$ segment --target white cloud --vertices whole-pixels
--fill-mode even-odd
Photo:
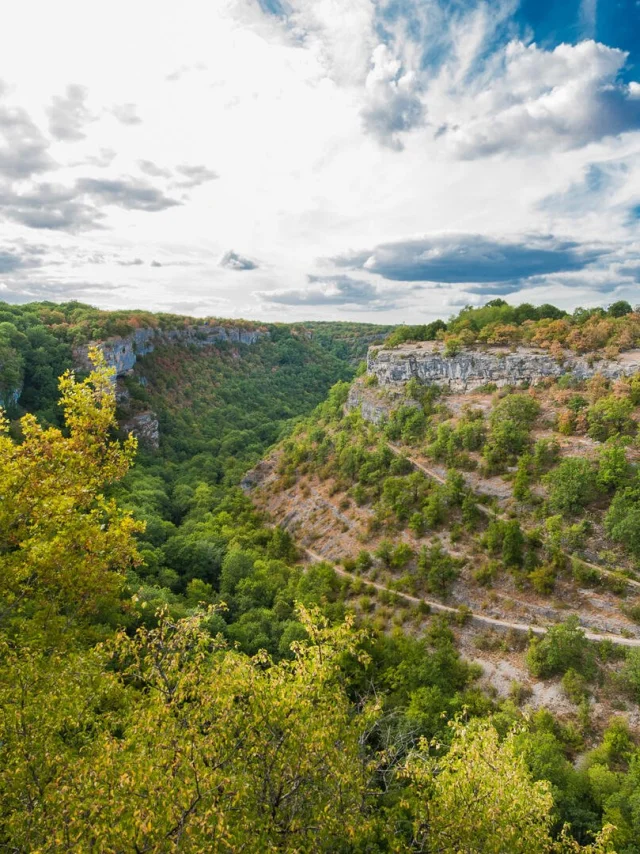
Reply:
[[[545,154],[554,149],[571,149],[640,128],[640,99],[637,85],[627,85],[616,80],[626,61],[626,53],[589,40],[575,45],[562,44],[550,51],[514,40],[505,47],[501,71],[492,65],[490,75],[484,74],[468,84],[464,94],[457,93],[443,123],[445,130],[443,136],[455,155],[462,158],[477,158],[501,152]]]
[[[628,213],[640,199],[640,161],[637,154],[640,85],[616,82],[626,57],[614,47],[588,42],[549,49],[514,40],[504,44],[515,2],[447,4],[438,0],[281,0],[282,15],[267,14],[256,0],[184,0],[177,15],[171,3],[114,0],[103,14],[81,0],[11,3],[3,23],[10,31],[30,33],[29,53],[18,38],[3,44],[4,94],[0,96],[0,213],[7,254],[3,281],[13,294],[27,287],[57,294],[87,287],[98,305],[138,305],[160,309],[189,304],[195,311],[272,317],[347,316],[401,321],[447,313],[446,301],[481,297],[468,291],[479,283],[412,288],[386,282],[370,268],[346,276],[325,259],[452,233],[477,235],[488,248],[523,235],[551,235],[558,245],[605,242],[616,250],[583,270],[536,282],[536,295],[557,287],[566,300],[602,294],[606,284],[638,282],[628,271],[639,264]],[[14,261],[14,240],[33,240],[35,234],[43,253],[29,270]],[[588,180],[590,165],[616,178],[599,191],[597,205]],[[55,136],[50,125],[52,104],[57,107]],[[587,24],[592,5],[585,1],[582,15]],[[502,289],[515,286],[497,274]]]

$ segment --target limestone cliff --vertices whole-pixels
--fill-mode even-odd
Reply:
[[[159,449],[160,439],[159,423],[156,413],[151,410],[146,410],[133,416],[122,424],[122,428],[125,433],[133,433],[141,443],[155,450]]]
[[[156,347],[182,343],[198,346],[206,346],[222,341],[233,343],[253,344],[270,333],[260,329],[249,329],[233,326],[212,325],[205,321],[204,323],[179,329],[162,330],[150,328],[142,328],[125,337],[114,337],[97,344],[104,354],[108,365],[116,369],[116,376],[123,376],[132,370],[139,357],[152,352]],[[74,349],[74,361],[76,366],[84,370],[89,370],[91,366],[88,358],[89,344]]]
[[[501,348],[468,348],[453,356],[445,356],[433,342],[422,342],[391,349],[369,349],[367,361],[368,374],[376,377],[380,386],[391,387],[406,383],[414,377],[424,383],[446,386],[455,391],[465,391],[490,383],[500,386],[526,383],[535,384],[546,378],[570,373],[578,379],[587,379],[599,373],[611,379],[634,374],[640,370],[640,349],[623,353],[615,360],[595,359],[567,353],[561,361],[544,351],[522,346],[512,351]]]

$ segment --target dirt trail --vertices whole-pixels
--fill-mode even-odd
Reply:
[[[365,580],[335,565],[334,569],[337,575],[353,580],[358,580],[380,591],[389,593],[413,604],[425,603],[434,611],[455,614],[460,614],[460,609],[429,599],[416,597],[409,594],[396,591],[376,582]],[[473,624],[501,629],[511,629],[516,631],[541,635],[546,634],[547,629],[536,625],[519,623],[481,615],[471,612],[469,621]],[[610,634],[584,631],[585,637],[592,641],[608,640],[617,645],[632,647],[640,647],[640,638],[626,638]],[[326,558],[307,548],[301,547],[305,555],[314,563],[327,562]]]
[[[406,452],[403,448],[390,442],[387,443],[394,454],[403,456],[416,468],[431,478],[442,484],[446,482],[444,478],[436,472],[410,456]],[[620,576],[625,574],[609,570],[581,558],[578,558],[583,565],[595,570],[605,576],[619,580]],[[506,516],[493,510],[478,502],[476,504],[477,509],[490,519],[506,519]],[[640,582],[624,576],[625,582],[631,587],[640,590]],[[566,556],[571,559],[571,555]]]

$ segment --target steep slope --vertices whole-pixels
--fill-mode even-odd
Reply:
[[[636,574],[639,554],[632,523],[637,506],[637,425],[640,418],[637,371],[639,351],[595,362],[563,360],[521,348],[515,355],[494,348],[468,349],[446,357],[435,345],[404,345],[394,350],[370,350],[367,375],[334,391],[330,401],[242,482],[255,504],[293,535],[314,559],[319,556],[339,564],[350,577],[373,583],[400,602],[418,602],[437,611],[457,612],[464,626],[459,633],[466,654],[477,661],[483,647],[502,647],[513,677],[530,683],[554,671],[537,662],[535,642],[528,651],[528,665],[516,651],[521,642],[489,639],[494,633],[544,634],[545,629],[574,620],[586,638],[622,648],[640,646],[640,578]],[[606,720],[617,691],[616,667],[603,661],[604,688],[597,692],[599,719]],[[501,690],[505,692],[504,666],[496,660],[483,662]],[[540,705],[549,702],[548,692],[539,684],[535,689]],[[554,699],[555,707],[563,708],[562,691]],[[562,663],[556,672],[561,674],[571,666]]]

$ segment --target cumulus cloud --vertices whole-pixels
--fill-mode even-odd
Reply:
[[[381,287],[364,280],[345,275],[327,276],[311,276],[308,277],[309,287],[295,289],[277,289],[270,291],[259,291],[255,293],[266,301],[272,303],[291,306],[346,306],[360,310],[374,311],[387,310],[398,307],[402,298],[421,287],[415,285],[403,288],[393,287]]]
[[[618,77],[627,60],[627,53],[590,40],[574,45],[562,44],[551,50],[513,40],[499,53],[495,54],[485,73],[464,81],[464,89],[458,87],[452,104],[447,105],[440,133],[455,156],[464,159],[475,159],[501,153],[545,153],[552,149],[567,150],[640,128],[640,83],[622,83]]]
[[[142,172],[151,177],[157,177],[170,178],[172,174],[171,170],[162,167],[149,160],[142,159],[137,161],[138,166]]]
[[[400,135],[423,123],[425,110],[420,97],[420,88],[417,76],[413,71],[404,70],[401,61],[391,53],[386,44],[380,44],[375,48],[372,58],[372,66],[365,83],[365,105],[361,111],[365,130],[377,138],[379,142],[400,151],[403,146]]]
[[[86,135],[84,129],[87,124],[95,118],[87,107],[88,90],[84,87],[76,84],[68,85],[65,95],[54,97],[50,106],[47,111],[49,119],[49,131],[56,139],[67,142],[72,142],[84,139]]]
[[[24,109],[20,107],[0,105],[0,177],[11,180],[20,180],[45,171],[53,166],[54,162],[49,153],[49,142]]]
[[[47,182],[34,185],[28,190],[17,190],[11,187],[0,188],[0,213],[7,219],[31,228],[76,231],[99,227],[100,221],[104,218],[104,214],[79,196],[75,187],[69,187]]]
[[[603,248],[586,248],[575,242],[558,240],[550,236],[530,236],[517,240],[496,239],[474,234],[440,234],[420,238],[381,244],[369,250],[348,253],[331,259],[336,266],[353,269],[361,269],[395,281],[458,283],[509,282],[539,274],[582,269],[605,253]]]
[[[67,186],[46,182],[38,183],[25,190],[19,190],[11,186],[0,188],[0,213],[7,219],[35,229],[65,230],[72,232],[100,228],[106,214],[103,208],[110,205],[124,209],[151,212],[158,212],[181,203],[164,194],[160,189],[132,178],[108,179],[80,178],[74,184]]]
[[[220,259],[219,266],[230,270],[239,271],[244,271],[253,270],[258,268],[257,262],[248,257],[239,254],[232,250],[228,250]]]
[[[113,205],[130,210],[139,210],[151,212],[161,211],[180,204],[180,202],[167,196],[158,188],[148,183],[133,178],[117,179],[80,178],[76,184],[76,189],[81,194],[85,194],[100,203]]]
[[[116,119],[123,125],[136,125],[141,123],[141,119],[138,114],[136,105],[132,103],[125,103],[113,106],[111,112]]]
[[[191,188],[216,179],[220,176],[215,171],[203,165],[196,165],[184,164],[176,167],[176,171],[182,177],[176,182],[176,186],[184,188]]]
[[[41,266],[42,262],[41,258],[36,254],[29,251],[23,252],[19,252],[14,249],[12,250],[0,249],[0,274],[12,273],[23,269]]]

